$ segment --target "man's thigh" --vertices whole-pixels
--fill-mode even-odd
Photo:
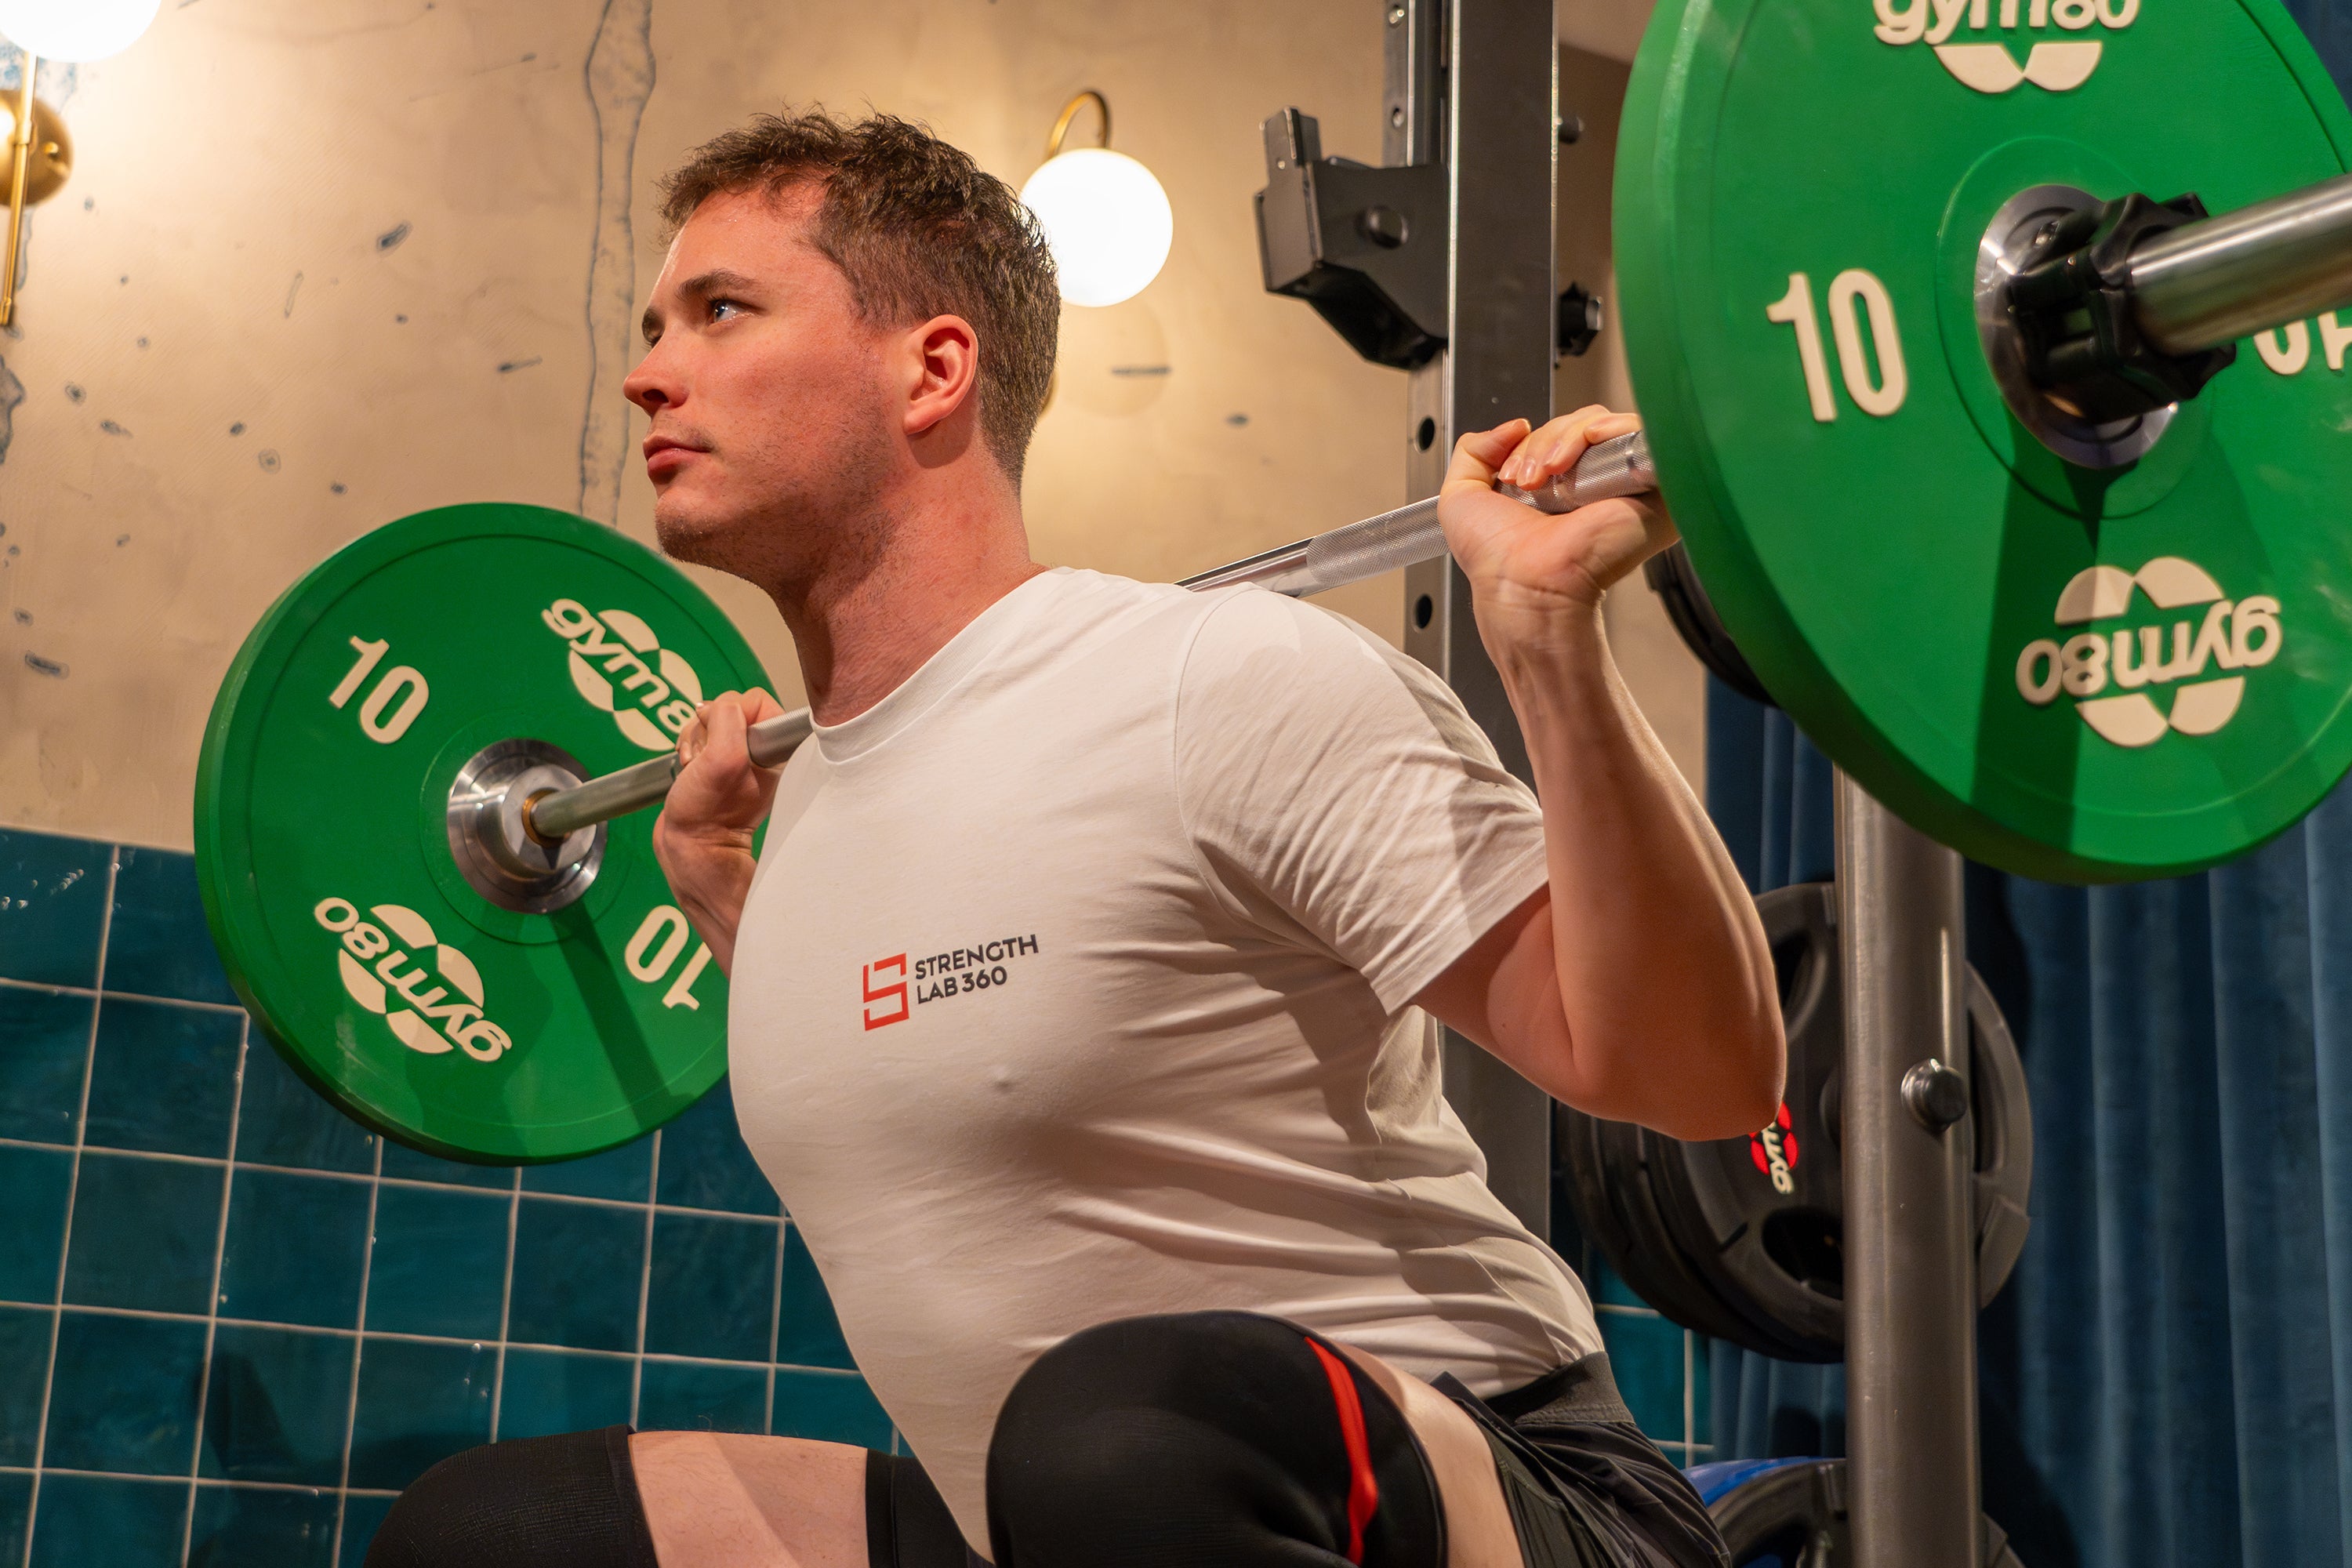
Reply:
[[[991,1524],[999,1568],[1088,1568],[1169,1562],[1173,1540],[1229,1568],[1357,1563],[1390,1568],[1522,1568],[1524,1561],[1490,1447],[1475,1421],[1436,1390],[1370,1355],[1336,1346],[1294,1323],[1255,1312],[1213,1311],[1141,1316],[1097,1325],[1064,1341],[1024,1372],[999,1415],[987,1465]]]
[[[631,1465],[660,1568],[869,1568],[866,1521],[866,1449],[804,1439],[691,1432],[638,1432],[629,1438]]]

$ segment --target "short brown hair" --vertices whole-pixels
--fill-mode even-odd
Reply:
[[[1017,488],[1026,449],[1048,394],[1056,352],[1059,299],[1055,266],[1039,226],[1011,188],[922,126],[881,113],[851,124],[819,110],[790,116],[762,115],[701,145],[660,182],[663,216],[674,234],[713,195],[758,189],[774,196],[804,181],[821,184],[822,195],[808,237],[844,273],[861,316],[870,323],[896,327],[947,313],[970,321],[978,337],[979,420],[983,440]]]

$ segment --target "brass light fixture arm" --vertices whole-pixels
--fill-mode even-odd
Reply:
[[[5,277],[0,277],[0,329],[12,324],[18,269],[22,224],[34,131],[36,58],[27,50],[23,54],[23,71],[19,98],[10,140],[11,176]]]
[[[1073,121],[1083,105],[1091,100],[1097,109],[1101,123],[1100,146],[1108,148],[1110,138],[1110,113],[1106,97],[1097,89],[1087,89],[1075,95],[1062,110],[1049,136],[1045,151],[1045,160],[1049,161],[1060,153]]]

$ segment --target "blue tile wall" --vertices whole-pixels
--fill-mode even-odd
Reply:
[[[806,1249],[742,1145],[725,1086],[658,1134],[585,1161],[520,1170],[457,1165],[381,1141],[330,1107],[253,1037],[205,935],[188,857],[0,829],[0,1568],[104,1563],[110,1568],[358,1568],[397,1489],[437,1459],[478,1442],[615,1424],[764,1432],[890,1447],[896,1436],[851,1359]],[[1618,1383],[1645,1432],[1685,1464],[1710,1458],[1706,1345],[1639,1301],[1565,1225],[1556,1241],[1591,1288]]]
[[[12,833],[0,841],[0,976],[23,982],[88,989],[97,985],[102,931],[110,899],[113,849],[105,844],[51,835]]]
[[[724,1085],[665,1131],[590,1160],[522,1170],[458,1165],[388,1143],[342,1116],[291,1073],[247,1024],[206,934],[189,856],[0,829],[0,1568],[357,1568],[396,1491],[437,1459],[478,1442],[612,1425],[768,1432],[889,1447],[896,1434],[855,1368],[805,1249],[742,1144]]]

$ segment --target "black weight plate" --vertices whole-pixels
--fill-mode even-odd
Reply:
[[[1789,1084],[1779,1127],[1748,1138],[1684,1144],[1649,1134],[1657,1150],[1652,1181],[1666,1226],[1715,1293],[1768,1337],[1795,1342],[1801,1360],[1829,1362],[1843,1355],[1843,1177],[1835,1119],[1843,1048],[1833,885],[1814,882],[1769,892],[1758,903],[1780,974],[1790,1048]],[[1971,1198],[1978,1245],[1979,1304],[1989,1301],[2005,1282],[2024,1240],[2032,1165],[2031,1117],[2022,1067],[1997,1005],[1972,969],[1967,974],[1975,1152]]]
[[[1601,1121],[1561,1104],[1555,1104],[1555,1152],[1568,1179],[1568,1192],[1580,1228],[1605,1262],[1635,1294],[1682,1326],[1720,1337],[1743,1327],[1730,1310],[1697,1283],[1675,1248],[1668,1245],[1650,1201],[1633,1129],[1630,1124]]]
[[[1675,1160],[1674,1141],[1629,1122],[1604,1122],[1600,1132],[1610,1168],[1620,1174],[1613,1187],[1627,1219],[1640,1273],[1627,1278],[1643,1298],[1680,1326],[1786,1358],[1801,1348],[1795,1342],[1784,1343],[1765,1325],[1755,1324],[1738,1311],[1710,1283],[1663,1215],[1658,1188],[1663,1168]]]
[[[1690,563],[1686,547],[1680,541],[1644,563],[1643,576],[1687,648],[1716,676],[1741,696],[1769,706],[1777,706],[1721,621]]]
[[[1822,1101],[1843,1056],[1835,897],[1831,883],[1809,883],[1772,890],[1757,900],[1780,984],[1789,1061],[1784,1099],[1774,1122],[1746,1138],[1685,1143],[1653,1135],[1655,1192],[1665,1226],[1714,1292],[1757,1331],[1743,1345],[1803,1361],[1835,1362],[1843,1352],[1843,1166],[1836,1140],[1829,1134]]]
[[[1855,1559],[1852,1548],[1845,1459],[1810,1459],[1785,1462],[1758,1473],[1709,1500],[1708,1510],[1726,1542],[1732,1568],[1757,1568],[1775,1561],[1783,1568],[1853,1568]],[[1989,1517],[1980,1516],[1979,1563],[1982,1568],[2022,1568],[2000,1527]]]
[[[1975,1144],[1972,1197],[1977,1233],[1979,1308],[1989,1303],[2005,1285],[2016,1265],[2030,1227],[2029,1208],[2033,1161],[2033,1133],[2029,1090],[2023,1065],[2002,1013],[1982,979],[1972,967],[1968,972],[1967,1003],[1971,1031],[1971,1092]]]

